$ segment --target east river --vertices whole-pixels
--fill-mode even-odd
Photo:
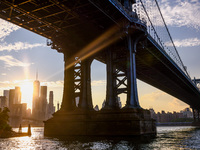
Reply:
[[[121,150],[134,149],[138,150],[142,149],[143,150],[154,149],[158,150],[160,149],[167,150],[176,149],[174,150],[181,149],[200,149],[200,129],[188,126],[189,127],[181,127],[175,126],[177,127],[157,127],[157,137],[153,139],[149,140],[143,140],[143,141],[136,139],[125,139],[122,137],[115,139],[102,139],[86,138],[82,138],[76,139],[78,138],[63,139],[44,137],[43,134],[43,128],[39,127],[35,128],[32,128],[32,133],[31,137],[27,137],[5,138],[0,138],[0,150],[20,150],[18,149],[25,150],[53,150],[57,149],[60,150],[80,150],[84,149],[89,150],[101,150],[108,149]],[[23,131],[27,131],[27,128],[23,128]],[[14,129],[16,131],[18,130]]]

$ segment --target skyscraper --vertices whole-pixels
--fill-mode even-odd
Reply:
[[[38,74],[36,72],[36,79],[33,83],[33,92],[32,107],[32,114],[33,118],[37,118],[39,114],[38,113],[38,108],[37,108],[39,104],[38,105],[39,101],[39,97],[40,83],[37,79],[38,78]]]
[[[40,97],[43,99],[47,99],[47,86],[41,86],[41,90]]]
[[[50,91],[49,94],[49,98],[48,111],[48,118],[52,117],[52,114],[55,112],[55,108],[53,102],[53,91]]]
[[[21,91],[20,87],[15,87],[15,93],[14,100],[13,104],[21,104]]]
[[[47,86],[41,86],[41,89],[39,102],[40,109],[39,107],[40,113],[39,111],[40,116],[40,120],[46,120],[48,116],[47,115]]]
[[[15,93],[15,89],[10,89],[9,92],[9,109],[11,110],[12,107],[14,103]]]
[[[53,91],[50,91],[49,94],[49,112],[51,115],[54,111],[53,98],[54,94],[53,96]]]

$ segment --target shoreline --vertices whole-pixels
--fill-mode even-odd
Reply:
[[[20,133],[13,131],[0,131],[0,138],[5,138],[18,137],[25,136],[29,136],[29,134],[27,133]]]
[[[156,126],[192,126],[192,122],[166,122],[164,123],[156,123]]]

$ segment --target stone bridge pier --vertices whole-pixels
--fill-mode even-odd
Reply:
[[[198,109],[192,108],[193,114],[193,118],[194,120],[192,124],[194,126],[200,126],[200,109]]]
[[[45,123],[44,130],[44,134],[47,136],[81,136],[79,135],[88,136],[125,136],[148,135],[155,135],[156,131],[155,120],[151,119],[150,112],[141,108],[139,104],[136,79],[136,46],[143,36],[137,36],[128,33],[125,38],[127,47],[125,49],[125,56],[121,59],[114,49],[108,48],[102,52],[104,54],[107,71],[106,100],[105,107],[99,111],[95,111],[93,107],[91,91],[91,84],[90,69],[93,58],[89,57],[84,59],[73,54],[64,53],[64,60],[65,64],[64,75],[64,85],[62,105],[60,110],[54,114],[52,118],[44,122]],[[122,93],[126,93],[127,97],[126,103],[124,108],[120,109],[118,103],[117,96]],[[79,96],[79,104],[76,106],[75,98]],[[119,66],[123,59],[125,62],[123,66]]]

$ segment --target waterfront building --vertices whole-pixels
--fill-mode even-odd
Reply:
[[[187,118],[193,118],[193,114],[190,108],[185,108],[185,109],[180,112],[182,112],[184,117]]]

